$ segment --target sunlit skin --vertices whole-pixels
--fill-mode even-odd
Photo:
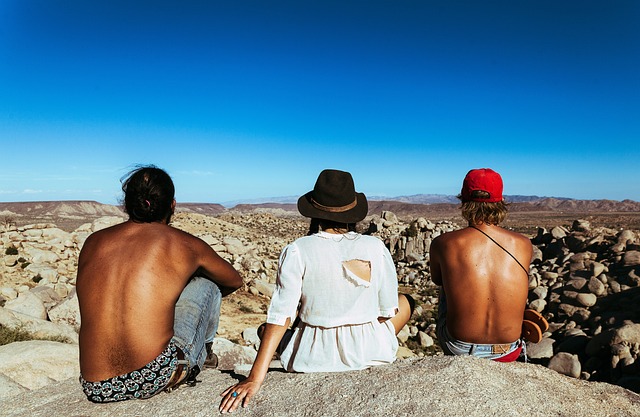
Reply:
[[[212,248],[199,238],[169,226],[166,219],[160,222],[137,223],[130,220],[94,233],[86,240],[80,254],[76,287],[79,301],[82,320],[79,343],[80,347],[80,367],[82,375],[87,381],[99,381],[138,369],[157,357],[168,344],[173,334],[174,310],[176,302],[191,277],[197,272],[217,283],[225,296],[242,285],[242,279],[231,265],[220,257]]]
[[[447,304],[447,327],[451,335],[456,339],[470,343],[487,344],[512,343],[520,337],[523,317],[528,291],[528,275],[506,252],[477,230],[469,227],[446,233],[437,237],[432,243],[430,250],[430,266],[432,282],[443,286]],[[532,256],[532,245],[527,237],[497,226],[479,223],[474,225],[489,235],[518,259],[527,270]]]

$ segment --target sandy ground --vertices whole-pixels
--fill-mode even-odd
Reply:
[[[246,291],[241,289],[223,299],[220,322],[218,332],[218,336],[222,337],[235,342],[241,342],[242,332],[248,328],[256,328],[266,320],[266,312],[268,307],[269,299],[254,295]]]

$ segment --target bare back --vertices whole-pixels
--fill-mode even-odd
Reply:
[[[524,310],[528,292],[528,276],[522,268],[511,256],[479,231],[472,228],[466,228],[439,236],[432,244],[430,257],[432,280],[444,288],[447,304],[447,329],[452,336],[459,340],[471,343],[511,343],[520,337]],[[495,226],[479,225],[477,227],[486,233],[518,259],[523,266],[528,269],[532,254],[531,242],[524,236]]]
[[[82,320],[80,334],[80,366],[83,377],[90,381],[98,381],[140,368],[160,354],[173,335],[174,309],[179,296],[193,274],[199,270],[223,289],[223,294],[239,287],[242,281],[237,272],[202,240],[163,223],[137,223],[129,221],[94,233],[86,241],[81,252],[78,265],[77,290]]]

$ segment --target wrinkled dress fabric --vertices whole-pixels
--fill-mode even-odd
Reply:
[[[280,258],[276,286],[267,315],[267,323],[284,325],[288,317],[293,321],[297,313],[301,322],[295,329],[290,341],[280,356],[285,370],[299,372],[333,372],[363,369],[371,366],[390,363],[395,360],[398,344],[393,325],[388,321],[379,324],[378,317],[393,317],[398,306],[397,277],[394,263],[388,250],[379,239],[351,232],[339,235],[321,232],[300,238],[283,249]],[[355,260],[370,264],[370,280],[363,279],[349,269],[344,263]]]

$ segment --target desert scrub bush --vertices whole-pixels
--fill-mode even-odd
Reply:
[[[250,313],[248,314],[254,313],[253,309],[249,307],[242,305],[240,307],[239,305],[239,310],[245,313]]]
[[[404,234],[408,237],[414,237],[418,236],[419,230],[418,224],[416,220],[413,220],[404,232]]]
[[[22,327],[11,328],[1,325],[0,326],[0,346],[15,342],[23,341],[36,340],[43,340],[52,341],[71,344],[73,342],[67,338],[62,336],[48,337],[40,337],[33,334],[27,331]]]
[[[32,281],[35,283],[39,283],[43,278],[40,274],[37,275],[32,278]]]
[[[14,245],[10,245],[12,246],[7,247],[5,251],[5,255],[18,255],[18,250]]]
[[[238,303],[238,308],[241,312],[250,314],[255,313],[254,309],[252,307],[245,305],[241,303]]]
[[[16,225],[14,217],[10,216],[3,216],[1,217],[0,218],[0,225],[4,226],[7,229],[12,227]]]

